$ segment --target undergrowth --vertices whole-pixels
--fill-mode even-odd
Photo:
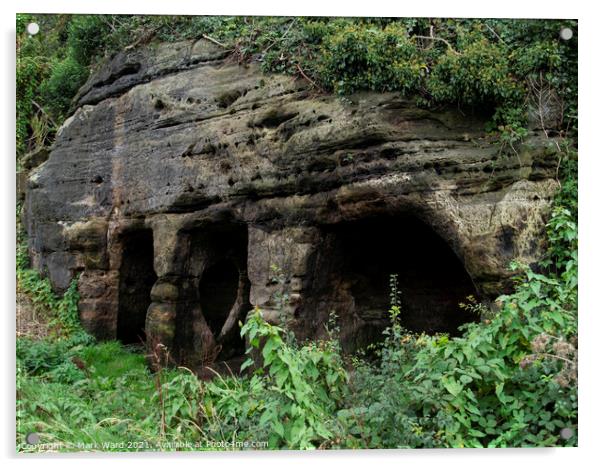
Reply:
[[[575,446],[577,442],[577,263],[576,184],[567,181],[560,190],[548,225],[549,249],[540,272],[513,262],[516,282],[515,292],[497,299],[498,311],[479,323],[464,324],[462,336],[412,334],[403,327],[403,313],[395,292],[392,296],[391,321],[375,362],[341,354],[335,326],[329,329],[327,340],[300,344],[280,327],[265,322],[259,309],[252,311],[240,330],[249,343],[243,377],[216,376],[212,381],[200,381],[185,368],[148,370],[144,354],[136,353],[116,342],[96,343],[82,331],[40,340],[22,339],[17,340],[17,413],[19,450],[108,450],[237,449],[258,447],[271,449],[445,447]],[[32,446],[22,442],[29,432],[39,433],[42,443],[63,443]],[[46,285],[29,286],[28,294],[47,296]]]

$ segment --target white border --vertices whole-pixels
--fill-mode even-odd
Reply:
[[[17,463],[42,462],[46,465],[60,465],[84,462],[93,465],[140,462],[146,465],[163,465],[172,460],[198,465],[225,462],[265,467],[275,465],[331,464],[341,462],[364,465],[368,462],[449,466],[484,465],[520,465],[526,462],[549,465],[587,465],[602,454],[597,448],[601,445],[600,410],[600,348],[602,340],[597,334],[602,331],[600,285],[602,259],[599,246],[601,233],[600,212],[602,165],[602,145],[598,137],[598,123],[601,110],[600,85],[602,74],[600,68],[600,20],[590,2],[545,1],[535,2],[508,0],[501,2],[471,2],[467,0],[416,2],[370,0],[366,2],[307,0],[297,2],[254,0],[223,0],[212,2],[177,0],[162,1],[140,0],[104,0],[96,2],[77,0],[23,0],[12,4],[2,3],[2,49],[4,58],[3,71],[0,75],[3,94],[0,126],[4,150],[1,155],[3,200],[1,216],[3,220],[1,260],[2,268],[2,309],[4,338],[2,344],[4,383],[1,388],[6,406],[2,412],[2,453],[10,465]],[[15,102],[15,62],[14,39],[15,17],[16,12],[35,12],[181,14],[201,14],[315,16],[404,16],[579,18],[579,65],[580,163],[579,172],[580,194],[579,206],[580,224],[580,280],[579,449],[446,450],[414,451],[358,451],[305,453],[295,452],[146,454],[90,454],[31,456],[16,456],[14,449],[14,288],[15,138],[14,108]]]

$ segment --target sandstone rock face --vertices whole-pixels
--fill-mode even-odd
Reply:
[[[60,130],[47,161],[33,170],[28,183],[25,216],[33,265],[48,274],[55,288],[62,291],[79,272],[80,314],[85,327],[100,338],[118,338],[130,342],[145,338],[148,345],[164,344],[176,361],[193,366],[241,353],[238,323],[253,306],[259,306],[270,320],[286,323],[301,339],[322,337],[331,312],[338,314],[343,346],[351,351],[375,339],[386,324],[390,274],[396,274],[405,323],[414,330],[454,332],[458,324],[475,318],[458,311],[457,303],[471,293],[486,302],[507,289],[509,261],[536,262],[544,251],[544,228],[555,187],[556,157],[547,151],[544,138],[535,132],[514,152],[504,153],[484,135],[484,117],[467,116],[454,109],[423,110],[393,94],[358,94],[345,99],[314,94],[303,81],[283,76],[265,76],[255,64],[240,66],[228,61],[222,50],[203,40],[195,43],[161,44],[118,54],[81,88],[74,112]]]

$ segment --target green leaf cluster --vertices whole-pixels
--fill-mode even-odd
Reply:
[[[236,423],[228,429],[235,432],[239,430],[254,430],[255,436],[269,440],[269,448],[311,449],[319,447],[334,435],[330,416],[341,404],[349,376],[343,367],[340,352],[335,341],[323,341],[299,346],[294,343],[284,342],[282,329],[266,322],[263,318],[259,309],[254,309],[242,328],[241,334],[247,338],[250,344],[248,351],[250,358],[243,364],[241,371],[255,366],[256,362],[251,356],[255,350],[261,353],[255,356],[261,363],[252,376],[235,385],[219,380],[206,385],[206,396],[210,401],[209,418],[227,419]]]

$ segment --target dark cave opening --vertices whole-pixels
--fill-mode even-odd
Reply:
[[[126,234],[123,240],[123,245],[121,265],[119,272],[119,302],[117,320],[116,338],[124,344],[142,344],[146,339],[145,329],[146,314],[151,302],[150,292],[157,278],[154,268],[153,234],[151,230],[141,230]]]
[[[215,337],[219,335],[235,303],[237,297],[239,282],[239,273],[237,267],[231,260],[223,259],[212,266],[205,271],[199,286],[199,296],[201,307],[204,317]]]
[[[443,332],[458,336],[458,327],[464,323],[477,320],[478,316],[460,308],[459,303],[466,302],[469,295],[478,296],[474,285],[464,266],[449,245],[425,223],[412,216],[372,218],[340,224],[333,229],[335,249],[339,258],[336,262],[339,275],[346,293],[350,295],[354,314],[360,323],[353,326],[352,339],[356,342],[350,347],[361,347],[381,339],[383,330],[391,323],[388,313],[391,303],[390,277],[396,273],[401,307],[401,324],[410,331],[432,333]]]
[[[247,273],[247,257],[248,239],[247,226],[243,224],[224,222],[191,232],[190,262],[191,266],[190,275],[197,278],[197,301],[201,312],[215,340],[217,347],[215,362],[228,361],[243,356],[245,351],[244,341],[240,334],[239,321],[243,321],[250,307],[250,285]],[[190,328],[190,315],[184,310],[179,315],[177,327],[181,329]],[[195,338],[182,335],[185,342]]]

